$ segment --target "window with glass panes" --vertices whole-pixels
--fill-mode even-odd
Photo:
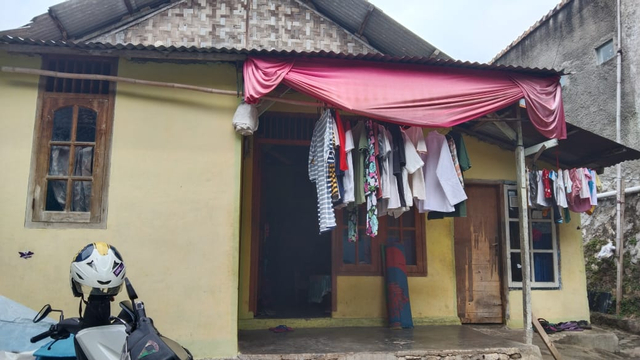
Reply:
[[[35,169],[30,186],[31,207],[28,219],[30,224],[43,223],[81,225],[105,225],[107,169],[113,106],[113,85],[105,81],[68,79],[44,77],[42,81],[41,94],[41,105],[37,121],[35,151]],[[43,69],[73,73],[113,75],[115,71],[115,61],[108,59],[94,59],[49,57],[43,60]]]
[[[557,232],[551,209],[540,210],[536,209],[529,209],[530,229],[529,235],[531,263],[531,283],[533,288],[550,288],[559,287],[559,265]],[[505,213],[507,217],[506,225],[507,253],[507,258],[509,274],[509,287],[522,287],[522,263],[521,259],[519,210],[517,198],[517,191],[515,186],[507,186],[505,190]]]
[[[398,219],[391,216],[379,217],[379,228],[378,235],[372,238],[366,235],[366,212],[363,204],[357,209],[357,230],[358,236],[355,242],[350,240],[348,227],[349,219],[349,211],[342,209],[336,212],[337,226],[334,232],[334,259],[338,274],[361,275],[382,275],[383,271],[382,256],[382,246],[386,244],[400,243],[404,245],[407,271],[408,275],[421,276],[426,276],[426,240],[424,226],[425,216],[414,209],[404,213]]]

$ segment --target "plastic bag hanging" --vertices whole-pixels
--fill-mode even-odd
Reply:
[[[257,106],[245,103],[243,99],[238,106],[234,114],[232,123],[235,131],[244,136],[251,136],[257,130],[259,123]]]

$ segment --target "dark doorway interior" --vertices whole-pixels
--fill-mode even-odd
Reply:
[[[308,146],[262,144],[260,163],[261,194],[260,205],[262,234],[260,244],[257,318],[297,318],[326,317],[331,315],[331,238],[329,233],[318,235],[316,190],[308,175]]]

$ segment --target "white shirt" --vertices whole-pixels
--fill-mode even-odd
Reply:
[[[405,167],[411,179],[411,191],[414,197],[419,200],[426,200],[424,174],[422,170],[424,163],[417,151],[415,144],[409,135],[403,131],[402,133],[405,141],[405,153],[406,163]],[[419,138],[416,138],[416,142],[426,150],[426,144],[422,135],[421,145]]]
[[[353,135],[350,127],[345,133],[345,147],[348,169],[344,172],[343,181],[344,193],[343,204],[339,207],[343,207],[355,201],[354,176],[353,158],[352,151],[354,147]]]
[[[554,193],[558,206],[563,208],[567,208],[568,206],[565,189],[565,185],[563,173],[565,173],[561,170],[557,170],[559,171],[555,174],[555,179]]]
[[[401,208],[400,196],[398,188],[397,183],[396,177],[392,174],[392,170],[393,158],[398,154],[394,154],[391,150],[388,155],[387,162],[387,166],[389,178],[389,192],[389,201],[387,205],[390,214],[392,210]],[[385,129],[385,133],[386,137],[389,142],[391,149],[393,146],[393,139],[390,132]]]
[[[453,162],[446,138],[435,131],[431,131],[426,138],[426,145],[429,150],[423,158],[425,159],[424,173],[426,200],[419,202],[419,210],[422,212],[429,211],[452,212],[456,209],[453,206],[467,199],[466,194],[458,178]]]

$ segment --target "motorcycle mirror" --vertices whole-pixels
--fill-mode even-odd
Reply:
[[[51,313],[52,309],[49,303],[43,306],[43,307],[36,315],[33,320],[33,323],[37,323],[41,321],[47,316]]]
[[[129,298],[132,302],[138,298],[137,294],[128,278],[129,277],[125,277],[125,284],[127,293]]]

